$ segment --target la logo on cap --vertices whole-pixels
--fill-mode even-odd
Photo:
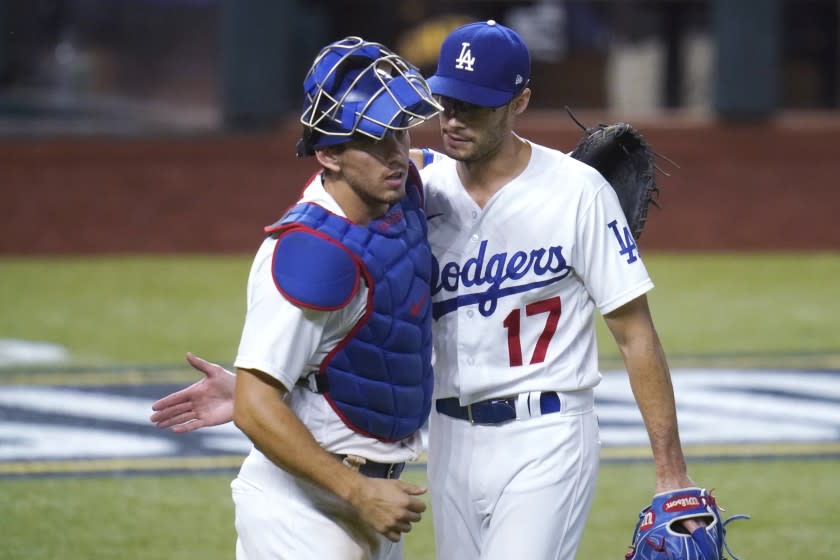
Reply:
[[[471,55],[470,42],[463,42],[461,51],[459,56],[456,60],[455,68],[472,72],[473,70],[473,65],[475,61],[475,57]]]

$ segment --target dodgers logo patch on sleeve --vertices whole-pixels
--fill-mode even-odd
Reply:
[[[620,232],[618,227],[617,220],[613,220],[607,225],[612,231],[619,245],[619,254],[627,257],[627,263],[630,264],[638,260],[637,251],[637,246],[634,237],[627,226],[623,226]]]

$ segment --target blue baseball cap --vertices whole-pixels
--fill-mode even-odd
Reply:
[[[498,107],[506,104],[527,85],[530,75],[530,57],[528,48],[521,37],[515,31],[492,20],[468,24],[458,28],[447,37],[441,46],[436,73],[427,81],[434,94],[485,107]]]

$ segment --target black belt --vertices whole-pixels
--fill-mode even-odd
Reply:
[[[358,466],[358,472],[363,475],[371,478],[394,479],[399,478],[405,466],[405,462],[395,463],[380,463],[367,460],[362,464]],[[348,456],[344,455],[336,454],[335,457],[342,462]],[[354,469],[356,467],[352,465],[347,465]]]
[[[506,398],[490,399],[465,406],[460,405],[458,398],[450,398],[438,399],[435,404],[437,412],[458,419],[467,420],[474,424],[491,425],[499,424],[517,419],[516,405],[517,396]],[[539,406],[541,414],[547,414],[561,411],[560,398],[556,392],[541,392],[538,404],[535,402],[532,406]]]

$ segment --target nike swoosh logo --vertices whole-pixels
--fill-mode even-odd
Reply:
[[[444,213],[435,213],[437,214],[432,214],[427,216],[427,221],[431,220],[433,219],[444,215]]]
[[[416,317],[423,309],[423,307],[427,299],[427,294],[423,293],[418,301],[411,306],[411,314]]]

